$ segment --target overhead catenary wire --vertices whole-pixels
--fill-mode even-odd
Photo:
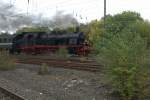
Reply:
[[[86,8],[87,5],[89,8],[98,8],[99,4],[98,6],[98,3],[95,3],[99,0],[95,0],[91,1],[93,0],[87,0],[85,3],[85,0],[84,0],[80,2],[78,2],[74,0],[68,0],[70,1],[66,0],[63,0],[54,4],[54,3],[52,4],[51,4],[50,8],[49,6],[45,8],[46,7],[39,7],[43,9],[44,8],[46,9],[42,11],[45,12],[50,10],[51,11],[52,9],[56,9],[56,5],[55,4],[57,4],[57,9],[60,9],[57,11],[61,10],[59,11],[67,11],[67,7],[71,8],[72,12],[73,11],[75,12],[73,13],[78,12],[78,17],[81,15],[80,12],[84,12],[83,13],[87,11],[85,10],[91,11],[90,14],[94,11],[91,9]],[[27,8],[27,14],[28,16],[30,12],[30,15],[35,14],[38,12],[37,10],[39,9],[39,13],[41,9],[40,9],[38,8],[39,4],[39,0],[33,0],[35,1],[31,0],[27,0],[28,7]],[[80,8],[76,10],[76,7]],[[78,10],[80,9],[81,9],[79,13]],[[82,18],[80,17],[80,19],[84,19]],[[17,0],[13,0],[15,1]]]
[[[77,11],[78,12],[79,9],[81,9],[77,16],[75,16],[79,18],[77,19],[83,20],[81,19],[86,19],[86,20],[89,18],[86,18],[88,15],[85,17],[82,16],[84,15],[80,14],[80,12],[84,12],[82,13],[86,12],[87,9],[89,10],[87,11],[91,10],[85,7],[93,8],[97,9],[100,5],[96,2],[98,2],[98,0],[86,0],[85,2],[85,0],[78,2],[75,0],[63,0],[59,2],[53,3],[49,5],[41,7],[40,6],[40,8],[39,10],[39,6],[38,8],[39,4],[38,0],[33,0],[35,1],[31,0],[26,0],[28,1],[27,14],[28,16],[29,14],[29,13],[34,15],[35,14],[39,12],[41,11],[41,14],[43,13],[44,15],[44,12],[49,11],[49,10],[52,11],[52,9],[55,9],[55,11],[67,11],[67,8],[70,7],[73,12],[74,10],[74,15]],[[93,11],[92,9],[90,14],[94,12]],[[76,7],[80,8],[76,10]],[[41,10],[42,9],[41,8],[43,9]]]
[[[83,7],[88,7],[97,8],[97,6],[93,3],[88,3],[85,5],[80,7],[79,9],[81,9],[80,12],[84,10],[87,10]],[[59,9],[57,8],[62,9],[62,11],[67,9],[64,9],[68,7],[69,6],[56,6],[58,7],[53,8],[55,7],[47,7],[44,9],[48,10],[57,9],[55,8]],[[73,12],[74,10],[74,14],[76,10],[75,9],[72,5],[69,5],[73,7],[71,8],[72,10]],[[90,11],[94,11],[92,10],[90,10]],[[75,5],[74,4],[74,6],[75,6]],[[78,6],[79,6],[79,5],[78,4]],[[88,11],[89,11],[89,10],[88,10]]]
[[[84,9],[84,7],[88,6],[88,7],[94,8],[95,7],[95,8],[98,8],[98,6],[96,2],[98,1],[94,0],[94,2],[90,0],[88,0],[88,2],[82,2],[82,3],[81,2],[76,2],[75,4],[70,4],[68,5],[68,4],[65,4],[63,3],[63,5],[52,5],[47,7],[40,7],[40,8],[45,8],[45,11],[52,10],[52,9],[55,9],[59,11],[58,9],[60,8],[60,9],[62,9],[62,11],[66,10],[66,8],[71,6],[72,12],[74,10],[75,13],[75,8],[74,7],[77,7],[78,5],[79,9],[84,10],[85,11],[86,9]],[[83,3],[85,4],[83,5]],[[34,11],[36,13],[36,11]],[[37,4],[37,2],[36,3]],[[57,3],[58,4],[58,3]],[[60,4],[60,3],[59,3]],[[37,5],[36,6],[37,6]],[[38,7],[37,7],[38,8]],[[37,9],[36,9],[37,10]],[[92,10],[91,10],[92,11]]]
[[[74,5],[79,5],[84,3],[85,4],[91,2],[93,2],[94,1],[94,2],[98,0],[87,0],[85,1],[87,2],[83,1],[85,2],[78,1],[80,2],[71,2],[73,1],[77,1],[75,0],[67,0],[60,2],[51,4],[47,6],[57,6],[55,5],[63,6],[61,5],[65,6]]]
[[[79,6],[78,7],[82,10],[79,11],[83,10],[87,10],[83,7],[87,7],[85,6],[90,7],[95,8],[93,7],[98,8],[98,6],[96,2],[88,2],[86,3],[85,4],[85,5],[80,4],[82,3],[76,4],[74,4],[70,5],[72,4],[68,5],[60,5],[58,6],[57,4],[57,10],[58,8],[63,9],[67,8],[71,6],[71,9],[75,12],[74,6],[75,7]],[[56,6],[52,7],[51,5],[51,7],[47,7],[44,9],[50,10],[55,9]],[[91,9],[91,11],[92,11],[92,10]]]
[[[60,2],[48,5],[47,6],[49,7],[46,7],[47,8],[50,8],[48,9],[52,8],[52,9],[56,7],[56,6],[60,8],[64,8],[72,6],[70,7],[78,6],[82,6],[80,5],[84,6],[88,5],[86,4],[93,3],[94,1],[95,4],[96,7],[97,5],[97,3],[95,3],[96,2],[98,1],[96,0],[91,1],[93,0],[88,0],[85,2],[83,2],[79,1],[81,2],[76,2],[72,3],[71,1],[75,1],[73,0],[68,0],[70,1],[66,0],[61,2]],[[36,9],[38,9],[38,5],[37,2],[39,1],[35,0],[36,1],[35,5],[36,3]],[[28,0],[28,7],[31,2],[32,1],[34,1],[32,0]],[[43,9],[45,6],[41,7],[39,7]],[[34,2],[32,2],[32,3],[33,3]],[[32,5],[32,7],[33,7],[33,6]]]
[[[71,3],[69,4],[65,3],[53,5],[51,5],[51,9],[52,8],[57,5],[57,6],[61,8],[69,7],[72,6],[70,7],[76,6],[86,6],[88,4],[93,4],[91,3],[95,4],[96,7],[97,5],[97,1],[95,0],[91,1],[91,0],[86,1],[88,2],[81,2]],[[83,4],[84,4],[85,5],[83,5]]]

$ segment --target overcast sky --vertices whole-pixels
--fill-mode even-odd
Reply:
[[[95,19],[100,19],[103,15],[103,1],[105,0],[29,0],[29,7],[28,4],[28,0],[1,0],[8,3],[9,3],[13,5],[20,10],[18,10],[19,13],[23,13],[36,14],[36,15],[41,14],[46,17],[50,17],[54,15],[56,12],[57,11],[64,11],[64,13],[69,13],[74,15],[74,17],[75,17],[82,22],[89,21]],[[144,19],[146,19],[150,20],[150,1],[148,0],[107,0],[107,14],[114,14],[122,12],[127,10],[139,12]]]

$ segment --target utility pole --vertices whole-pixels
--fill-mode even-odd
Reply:
[[[28,0],[27,9],[27,17],[29,13],[29,8],[30,0]]]
[[[104,28],[106,28],[106,0],[104,0]]]

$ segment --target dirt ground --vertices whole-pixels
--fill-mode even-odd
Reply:
[[[103,75],[104,74],[98,73],[94,73],[90,72],[73,70],[69,69],[57,68],[49,67],[49,72],[48,74],[43,76],[37,74],[40,66],[36,65],[20,64],[18,64],[16,69],[11,71],[0,71],[0,78],[5,80],[0,80],[0,85],[4,82],[6,86],[8,83],[10,87],[13,87],[17,89],[19,87],[22,92],[24,91],[29,92],[28,95],[21,94],[19,91],[19,93],[29,100],[116,100],[118,99],[107,94],[110,92],[108,88],[104,86],[104,82],[102,81]],[[38,96],[42,98],[34,98],[38,95]],[[45,99],[43,98],[42,97],[42,96],[46,98]],[[7,82],[3,81],[6,80],[7,80]]]

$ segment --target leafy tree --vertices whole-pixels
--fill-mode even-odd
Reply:
[[[76,31],[75,27],[69,27],[65,29],[55,28],[51,31],[50,32],[50,33],[55,34],[61,34],[72,33],[76,32]]]
[[[18,32],[15,33],[19,34],[23,32],[48,32],[50,30],[46,27],[26,27],[22,28],[16,31]]]
[[[147,46],[148,47],[150,47],[150,22],[146,21],[139,21],[133,25],[133,30],[141,34],[142,37],[148,40],[147,43],[148,41]]]
[[[66,29],[67,33],[72,33],[76,31],[76,28],[74,27],[69,27],[67,28]]]
[[[114,33],[120,32],[125,28],[127,28],[131,26],[138,21],[142,21],[143,20],[140,15],[139,13],[128,11],[124,11],[123,13],[117,14],[113,16],[109,15],[106,17],[106,33],[111,33],[116,34]]]
[[[150,74],[149,69],[150,63],[149,64],[150,58],[150,49],[146,47],[148,46],[149,40],[149,22],[143,20],[138,13],[127,11],[129,12],[123,12],[123,13],[112,16],[111,15],[107,16],[106,21],[106,28],[104,32],[100,37],[96,37],[96,39],[93,39],[94,47],[98,54],[98,57],[101,63],[103,63],[106,69],[106,73],[105,74],[107,77],[114,90],[118,92],[121,96],[123,100],[134,100],[132,99],[141,100],[146,100],[150,98],[150,84],[149,86],[150,80],[149,76]]]
[[[136,92],[140,92],[142,90],[136,90],[140,88],[138,86],[138,82],[140,82],[142,81],[138,78],[143,76],[143,74],[141,74],[141,70],[142,68],[146,69],[145,64],[149,62],[145,61],[149,59],[150,58],[146,55],[149,55],[148,51],[149,51],[146,47],[146,42],[138,33],[134,33],[130,30],[129,29],[125,29],[113,36],[108,37],[110,38],[104,37],[102,38],[100,42],[99,40],[98,46],[99,56],[105,65],[106,69],[107,67],[106,74],[110,77],[108,77],[111,81],[109,82],[113,83],[113,85],[114,89],[120,93],[120,94],[124,99],[125,100],[132,100],[133,98],[136,94]]]
[[[102,34],[104,31],[103,26],[103,22],[99,20],[94,20],[89,23],[90,24],[80,26],[81,30],[82,31],[86,33],[87,34],[87,38],[89,42],[93,45],[94,45],[97,39],[95,38],[99,38]]]

